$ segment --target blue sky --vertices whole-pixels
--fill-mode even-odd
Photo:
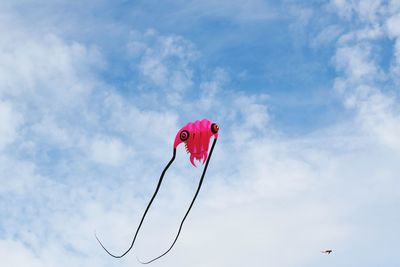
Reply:
[[[399,178],[400,140],[399,78],[400,70],[400,2],[374,0],[288,1],[235,0],[227,1],[82,1],[75,3],[60,1],[4,1],[0,4],[0,137],[0,255],[5,266],[138,266],[135,256],[146,259],[159,255],[168,247],[195,190],[202,168],[192,168],[184,149],[178,149],[177,157],[147,218],[132,253],[121,260],[115,260],[104,253],[92,235],[95,229],[110,250],[117,253],[126,249],[163,168],[170,158],[173,139],[178,129],[188,122],[207,117],[220,124],[220,135],[203,188],[173,251],[153,266],[396,266],[400,264],[396,249],[399,237],[397,208],[400,203]],[[335,252],[327,257],[319,250],[332,248]]]

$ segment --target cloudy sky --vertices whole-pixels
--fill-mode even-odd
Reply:
[[[144,210],[154,190],[161,172],[172,155],[172,145],[177,130],[189,121],[210,117],[220,125],[220,134],[203,187],[176,245],[169,254],[151,265],[156,266],[232,267],[251,266],[301,267],[342,266],[399,266],[400,144],[400,0],[320,0],[304,1],[220,0],[66,1],[2,0],[0,6],[0,264],[9,267],[141,266],[136,259],[148,260],[164,252],[170,245],[196,188],[202,169],[192,167],[183,148],[179,147],[176,160],[166,175],[163,186],[146,219],[133,250],[123,259],[110,258],[101,248],[93,236],[95,231],[112,253],[121,253],[128,247]],[[329,248],[335,250],[329,257],[319,251]]]

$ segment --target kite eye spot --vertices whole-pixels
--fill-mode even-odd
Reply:
[[[182,141],[186,141],[189,137],[189,132],[187,130],[183,130],[180,134],[180,140]]]
[[[219,129],[219,127],[216,123],[212,123],[211,126],[211,130],[213,134],[214,134],[218,133]]]

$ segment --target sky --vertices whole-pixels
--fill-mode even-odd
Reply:
[[[103,251],[94,237],[95,231],[111,252],[118,254],[127,249],[146,206],[155,189],[160,174],[171,157],[173,141],[178,130],[188,122],[208,118],[219,124],[219,137],[200,193],[173,250],[152,266],[223,266],[330,267],[336,266],[391,267],[400,265],[398,253],[400,189],[400,0],[260,1],[219,0],[111,1],[65,1],[3,0],[0,4],[0,260],[2,266],[19,267],[140,266],[135,257],[145,260],[158,256],[169,247],[194,193],[203,168],[201,164],[194,168],[183,148],[178,146],[176,160],[167,173],[160,191],[146,218],[133,250],[122,259],[114,259]],[[333,249],[332,255],[321,254],[323,249]]]

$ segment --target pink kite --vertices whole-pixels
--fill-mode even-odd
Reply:
[[[219,126],[208,119],[204,119],[199,121],[190,122],[180,129],[175,138],[173,149],[173,156],[164,169],[159,179],[156,189],[147,206],[137,229],[130,247],[122,255],[115,255],[109,252],[103,245],[97,236],[95,235],[97,240],[105,251],[111,256],[115,258],[121,258],[127,254],[132,248],[145,217],[150,207],[160,188],[165,173],[175,159],[176,154],[176,150],[179,144],[184,143],[186,150],[190,155],[190,161],[192,165],[196,167],[194,159],[201,161],[202,159],[205,164],[196,192],[188,209],[182,220],[177,234],[171,246],[161,255],[149,261],[145,262],[140,261],[141,263],[146,264],[150,263],[164,256],[172,249],[178,238],[184,223],[196,199],[201,187],[212,153],[218,137]],[[214,136],[214,140],[209,155],[208,152],[209,144],[211,136]]]

